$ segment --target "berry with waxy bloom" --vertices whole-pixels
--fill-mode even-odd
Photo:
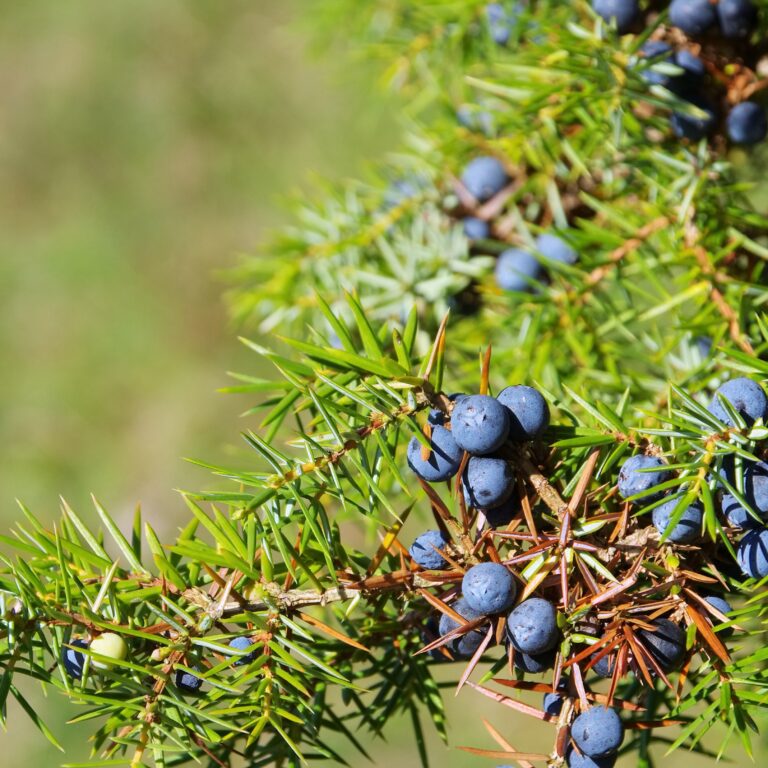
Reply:
[[[576,717],[571,726],[571,736],[575,744],[584,755],[593,758],[604,758],[616,754],[623,740],[624,734],[624,727],[618,714],[614,709],[602,706],[593,706]]]
[[[506,628],[508,638],[516,649],[530,655],[539,655],[551,650],[556,646],[560,638],[560,634],[557,624],[557,615],[554,605],[550,602],[541,598],[529,598],[518,605],[508,616]]]
[[[510,420],[508,410],[495,398],[485,395],[470,395],[457,402],[451,415],[452,436],[459,447],[475,455],[487,455],[499,449],[506,442],[510,428]]]
[[[428,482],[439,482],[447,480],[457,473],[463,454],[462,449],[458,447],[451,432],[443,426],[436,425],[431,428],[431,435],[428,441],[431,449],[424,457],[422,443],[414,436],[408,445],[407,454],[408,465],[419,477]]]
[[[511,573],[505,566],[499,563],[485,562],[471,567],[464,576],[462,582],[462,592],[464,599],[472,610],[484,615],[500,613],[511,608],[516,598],[517,588]]]
[[[490,156],[480,156],[469,162],[462,173],[461,180],[468,192],[481,203],[493,197],[505,187],[509,180],[506,170],[499,160]]]
[[[432,529],[424,532],[417,537],[409,549],[409,552],[414,561],[423,568],[430,570],[440,570],[446,568],[448,564],[443,555],[437,550],[442,550],[449,541],[442,532],[436,529]]]

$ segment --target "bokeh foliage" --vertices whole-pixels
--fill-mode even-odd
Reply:
[[[225,382],[223,372],[243,359],[221,302],[224,270],[285,216],[280,198],[308,182],[311,172],[342,176],[354,167],[356,158],[392,144],[383,129],[385,104],[369,103],[365,71],[343,76],[334,59],[319,61],[308,54],[295,3],[203,2],[132,3],[130,9],[85,1],[63,4],[33,0],[27,3],[4,2],[0,42],[6,107],[0,117],[0,319],[0,359],[5,373],[0,381],[0,439],[8,448],[0,465],[0,487],[6,509],[18,495],[35,507],[54,507],[59,492],[82,504],[92,490],[129,508],[140,498],[148,505],[180,505],[166,489],[194,484],[200,475],[179,456],[225,455],[240,404],[228,398],[205,397]]]
[[[87,0],[64,4],[35,0],[23,3],[1,2],[0,56],[5,107],[0,116],[0,360],[4,372],[0,382],[2,534],[19,518],[18,496],[47,523],[57,517],[60,493],[78,508],[88,510],[90,492],[96,493],[124,525],[138,502],[163,534],[187,522],[187,509],[173,488],[200,486],[207,474],[184,460],[184,456],[218,459],[240,453],[237,435],[244,402],[214,394],[226,382],[226,369],[246,367],[250,358],[231,331],[221,296],[226,268],[286,216],[283,198],[319,173],[337,177],[350,172],[363,156],[393,145],[384,103],[367,95],[370,74],[343,72],[343,53],[321,59],[311,53],[297,3],[180,1],[113,6]],[[4,766],[59,764],[61,757],[13,707],[14,728],[0,735]],[[44,695],[37,684],[23,687],[33,704],[54,724],[60,725],[75,712],[60,696]],[[72,760],[87,753],[87,727],[54,728]]]

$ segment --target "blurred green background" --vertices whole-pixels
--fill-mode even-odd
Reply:
[[[124,4],[91,0],[0,0],[0,73],[3,102],[0,118],[0,493],[3,530],[19,515],[13,499],[20,498],[45,520],[56,516],[59,493],[78,509],[87,511],[91,491],[122,520],[141,502],[147,515],[167,530],[185,515],[175,489],[208,486],[208,474],[181,460],[186,455],[215,462],[236,452],[242,400],[213,393],[227,382],[225,370],[252,369],[254,363],[237,342],[223,310],[221,272],[236,264],[236,252],[249,250],[282,219],[279,197],[306,183],[312,171],[336,178],[360,169],[363,159],[397,146],[389,105],[372,87],[374,74],[350,63],[345,50],[314,57],[308,53],[306,1],[134,0]],[[515,744],[530,744],[530,733],[551,735],[545,727],[521,720],[467,690],[457,699],[447,692],[455,744],[494,747],[479,725],[486,716]],[[56,766],[63,760],[17,711],[11,713],[12,731],[0,737],[3,767]],[[84,731],[62,725],[75,711],[54,694],[47,702],[37,695],[41,712],[68,747],[67,761],[85,756]],[[392,726],[389,744],[370,747],[377,765],[417,765],[408,722]],[[496,764],[446,749],[432,738],[434,762],[446,768]],[[684,755],[688,768],[707,764]]]
[[[366,94],[367,79],[341,75],[340,61],[311,59],[295,23],[299,2],[136,0],[130,3],[1,1],[0,47],[3,107],[0,111],[0,399],[0,438],[4,447],[0,483],[4,511],[11,516],[16,495],[42,513],[55,511],[59,492],[81,507],[92,491],[115,509],[141,501],[151,510],[180,506],[170,489],[201,483],[200,472],[180,462],[180,455],[215,457],[237,435],[234,417],[244,402],[211,394],[244,356],[226,319],[217,272],[236,264],[235,252],[251,249],[280,218],[278,197],[307,181],[310,170],[335,177],[355,170],[360,159],[396,138],[378,131],[383,109],[373,108]]]

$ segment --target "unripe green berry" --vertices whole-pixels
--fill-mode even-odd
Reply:
[[[128,647],[126,642],[120,635],[110,632],[105,632],[91,641],[90,650],[97,654],[117,660],[124,660],[128,652]],[[92,664],[95,669],[102,670],[111,669],[113,665],[107,662],[93,660]]]

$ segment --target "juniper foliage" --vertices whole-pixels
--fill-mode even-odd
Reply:
[[[584,3],[538,2],[516,6],[506,44],[496,42],[483,1],[324,0],[313,5],[320,23],[354,33],[407,102],[404,148],[361,180],[323,189],[316,200],[298,202],[294,225],[237,270],[231,296],[234,314],[250,329],[279,339],[244,342],[276,370],[272,379],[240,375],[231,390],[250,396],[261,427],[243,435],[253,457],[248,467],[208,467],[223,483],[217,491],[184,494],[191,520],[172,542],[163,542],[137,509],[132,530],[124,533],[98,501],[93,512],[101,527],[63,502],[61,521],[50,531],[28,510],[4,544],[0,586],[0,704],[13,697],[55,745],[55,729],[42,722],[23,692],[25,677],[57,688],[82,708],[74,720],[94,723],[93,765],[225,766],[242,757],[253,767],[344,760],[328,743],[328,733],[340,734],[361,754],[395,714],[408,713],[415,729],[414,750],[429,765],[422,732],[428,718],[447,741],[448,728],[433,668],[470,631],[480,636],[472,657],[455,667],[460,696],[482,695],[553,725],[553,751],[539,756],[491,728],[495,749],[469,744],[469,751],[525,766],[564,764],[570,722],[593,701],[621,707],[630,733],[622,749],[642,766],[653,765],[652,744],[705,751],[700,739],[712,730],[724,751],[734,738],[747,750],[766,701],[766,580],[745,579],[735,564],[739,534],[723,519],[719,500],[725,490],[755,516],[739,469],[766,454],[767,429],[761,418],[749,425],[728,401],[719,401],[733,424],[724,424],[705,408],[718,384],[737,374],[768,380],[765,272],[768,224],[733,171],[722,135],[695,142],[672,135],[669,112],[699,113],[673,90],[642,76],[650,65],[664,75],[670,64],[645,62],[639,50],[649,37],[664,34],[664,15],[649,14],[645,31],[619,37]],[[413,436],[428,449],[427,411],[451,413],[453,392],[494,394],[510,383],[529,383],[547,394],[553,423],[535,443],[504,448],[516,475],[516,504],[508,524],[490,530],[481,510],[468,509],[458,482],[429,487],[408,472],[404,453]],[[530,681],[496,645],[503,639],[503,619],[463,619],[450,607],[466,568],[481,561],[505,562],[520,584],[518,601],[544,593],[557,603],[560,638],[553,674]],[[494,257],[511,246],[536,250],[536,236],[554,230],[579,254],[575,263],[542,258],[547,274],[530,291],[504,292],[493,284]],[[446,538],[446,571],[426,572],[414,565],[399,534],[410,516],[431,516]],[[615,493],[618,470],[636,452],[665,457],[671,478],[626,502]],[[686,627],[686,658],[679,670],[665,670],[641,638],[659,616],[673,617]],[[481,154],[501,160],[510,182],[486,203],[477,203],[458,180],[465,163]],[[724,97],[759,90],[757,49],[741,43],[728,66],[713,58]],[[703,508],[702,537],[696,545],[674,546],[668,535],[693,502]],[[108,632],[121,636],[129,647],[125,658],[100,655],[80,641]],[[567,678],[563,707],[552,716],[526,697],[552,691]],[[490,223],[490,239],[469,242],[460,223],[470,215]],[[611,681],[602,693],[585,681],[594,666],[610,657]],[[665,533],[654,529],[652,510],[678,498]],[[729,591],[730,616],[709,607],[702,594]],[[362,525],[380,545],[357,550],[349,533]],[[440,614],[458,626],[441,639],[431,630]],[[59,660],[84,655],[79,679]]]

